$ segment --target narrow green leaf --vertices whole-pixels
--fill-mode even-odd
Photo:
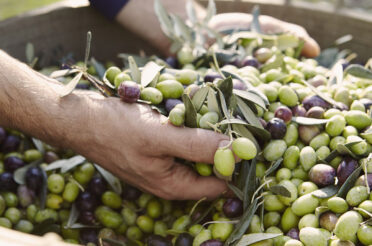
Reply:
[[[72,92],[75,88],[79,82],[83,75],[82,71],[81,73],[80,71],[69,83],[61,88],[60,93],[60,97],[64,97],[72,93]]]
[[[232,76],[231,77],[240,81],[246,85],[248,89],[253,87],[250,83],[246,83],[248,82],[246,81],[241,77],[237,74],[230,71],[228,71],[223,68],[222,67],[221,71],[224,75],[226,77]]]
[[[79,72],[79,70],[77,69],[65,69],[61,70],[58,70],[53,72],[48,76],[51,78],[56,78],[54,79],[58,78],[63,77]]]
[[[202,221],[209,215],[214,208],[217,203],[219,200],[220,199],[215,199],[209,206],[207,209],[205,209],[201,216],[197,219],[198,220],[193,221],[191,225],[199,224]]]
[[[30,167],[34,167],[40,165],[42,163],[42,159],[29,163],[28,165],[27,165],[17,169],[14,173],[14,181],[18,184],[22,185],[26,183],[25,180],[25,175],[27,171]]]
[[[265,142],[269,141],[271,138],[271,137],[270,133],[266,130],[260,127],[257,127],[253,125],[248,125],[246,126],[251,133],[260,139]]]
[[[197,112],[199,112],[205,101],[207,97],[209,91],[209,87],[202,87],[195,93],[192,99],[192,103],[193,103]]]
[[[300,125],[321,125],[325,124],[330,120],[328,119],[323,119],[311,118],[296,116],[298,117],[292,117],[292,121]]]
[[[269,169],[266,170],[265,175],[266,176],[268,176],[272,173],[279,167],[283,160],[283,158],[281,158],[279,159],[272,163],[272,164]]]
[[[235,95],[239,97],[249,101],[256,104],[257,105],[264,109],[266,109],[266,105],[263,99],[259,96],[254,93],[247,91],[238,90],[234,89],[233,92]]]
[[[246,121],[252,125],[257,127],[258,128],[263,128],[259,120],[252,110],[251,111],[250,107],[245,104],[243,100],[238,97],[237,98],[237,104],[244,117]]]
[[[256,189],[256,160],[255,158],[250,161],[244,161],[243,160],[242,165],[249,165],[249,170],[246,177],[245,178],[245,183],[243,189],[243,202],[244,212],[246,208],[247,210],[248,205],[250,204],[254,193]]]
[[[229,107],[232,94],[233,88],[232,80],[230,76],[225,79],[219,81],[217,84],[218,89],[221,91],[224,97],[227,107]]]
[[[313,86],[304,80],[301,80],[301,84],[302,83],[308,87],[318,96],[327,102],[335,107],[339,108],[338,107],[337,102],[331,98],[325,95],[321,92],[319,91]]]
[[[103,245],[114,246],[127,246],[127,244],[126,243],[122,241],[116,240],[109,238],[100,238],[100,240],[106,244]]]
[[[68,228],[72,228],[71,227],[77,220],[79,216],[79,210],[77,208],[75,203],[73,204],[72,205],[70,211],[69,217],[65,227],[68,229]]]
[[[209,88],[208,97],[207,95],[207,100],[208,110],[211,111],[218,113],[220,116],[221,114],[220,110],[219,108],[217,99],[216,94],[216,92],[211,88]]]
[[[118,193],[116,194],[121,194],[122,192],[122,187],[119,179],[109,172],[103,168],[98,165],[99,164],[94,164],[94,165],[99,172],[108,183],[110,185],[114,192]]]
[[[34,47],[33,44],[28,42],[26,45],[25,51],[26,59],[28,64],[31,64],[34,59],[35,55],[34,51]]]
[[[85,157],[78,155],[79,156],[75,156],[67,160],[67,162],[65,162],[61,168],[61,173],[65,173],[81,164],[85,162]]]
[[[142,71],[141,76],[141,84],[143,87],[147,87],[156,77],[159,72],[164,68],[164,66],[160,66],[154,62],[152,61],[151,61],[145,65]]]
[[[340,61],[336,62],[336,64],[332,67],[331,72],[331,78],[330,76],[329,81],[330,85],[337,84],[339,86],[341,86],[343,81],[343,75],[344,73],[342,64],[340,59]]]
[[[73,165],[71,166],[77,165],[74,163],[78,163],[79,164],[86,160],[85,159],[83,156],[77,155],[79,156],[75,156],[68,159],[64,159],[55,161],[49,164],[45,169],[45,171],[49,171],[62,168],[65,166],[68,166]]]
[[[334,150],[323,160],[328,163],[329,163],[340,154],[338,152],[337,150],[338,149]]]
[[[186,25],[182,19],[179,16],[175,15],[171,15],[172,21],[173,19],[175,33],[178,37],[182,38],[187,42],[192,42],[192,37],[191,33],[192,31],[190,27]]]
[[[31,138],[33,143],[38,151],[42,153],[43,155],[45,152],[45,150],[43,142],[38,139],[34,138]]]
[[[182,97],[183,102],[185,106],[185,124],[187,127],[196,128],[197,126],[197,112],[188,94],[183,94]]]
[[[243,200],[243,196],[244,196],[242,191],[237,187],[236,186],[229,182],[227,182],[227,185],[231,191],[233,191],[234,194],[241,200]]]
[[[137,83],[140,83],[141,81],[141,73],[133,57],[131,56],[129,56],[128,59],[129,67],[132,79]]]
[[[252,16],[251,29],[252,31],[257,33],[261,33],[261,28],[259,20],[260,13],[260,9],[258,5],[255,5],[252,10]]]
[[[46,200],[47,196],[47,178],[48,178],[46,173],[44,169],[41,169],[42,175],[42,185],[38,195],[39,195],[40,207],[40,209],[44,209],[45,207]]]
[[[99,228],[102,226],[98,225],[86,225],[79,223],[75,223],[73,224],[67,228],[67,226],[65,226],[67,230],[68,229],[79,229],[94,228]]]
[[[354,64],[350,65],[346,68],[345,73],[359,78],[370,79],[371,81],[372,77],[372,71],[358,64]]]
[[[186,3],[186,11],[188,18],[193,24],[197,22],[198,21],[196,12],[194,4],[192,0],[188,0]]]
[[[102,79],[103,79],[104,75],[106,70],[103,64],[97,61],[95,58],[91,58],[90,63],[91,61],[91,63],[95,69],[97,73],[99,78]]]
[[[340,188],[337,194],[338,197],[342,197],[345,198],[347,193],[354,185],[354,184],[358,178],[362,168],[362,166],[359,166],[358,168],[354,170],[352,174],[348,177],[344,183]]]
[[[88,31],[87,34],[86,47],[85,51],[84,64],[85,68],[87,68],[87,64],[89,59],[90,51],[91,47],[91,43],[92,35],[91,31]]]
[[[345,35],[341,37],[336,40],[335,39],[334,45],[337,46],[344,44],[351,41],[353,38],[354,37],[350,34],[346,34],[348,35]]]
[[[303,40],[299,40],[299,42],[298,46],[295,50],[294,56],[293,57],[297,59],[299,58],[301,54],[305,44],[305,41]]]
[[[322,199],[327,198],[334,196],[338,191],[339,189],[340,188],[334,185],[331,185],[314,191],[311,194],[315,197]]]
[[[160,0],[155,0],[154,5],[155,14],[156,14],[158,19],[160,23],[161,28],[165,35],[169,37],[169,38],[173,38],[174,37],[174,33],[173,26],[172,22],[166,10],[163,5],[162,5]]]
[[[229,112],[227,106],[223,93],[218,89],[218,91],[219,99],[222,110],[222,111],[224,115],[227,119],[231,119],[229,118],[231,117]]]
[[[214,0],[209,0],[208,3],[207,12],[206,16],[203,21],[206,26],[208,23],[215,14],[216,16],[216,6]]]
[[[270,192],[271,190],[274,194],[279,195],[286,197],[291,197],[291,193],[290,192],[287,188],[282,185],[275,185],[270,187]]]
[[[247,246],[255,243],[261,241],[269,239],[275,238],[282,235],[282,233],[279,234],[275,233],[251,233],[245,235],[240,239],[236,245],[237,246]]]
[[[248,123],[242,120],[233,118],[232,119],[228,119],[222,120],[222,121],[217,124],[219,125],[234,124],[248,125]]]
[[[263,72],[267,72],[269,70],[277,68],[280,68],[284,62],[284,55],[280,54],[278,54],[273,57],[269,59],[269,61],[262,66],[260,70]]]

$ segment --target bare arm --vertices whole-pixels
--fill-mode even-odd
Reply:
[[[7,127],[19,129],[26,133],[52,144],[70,148],[92,161],[101,165],[119,177],[142,189],[164,198],[171,199],[199,199],[203,197],[214,198],[227,189],[224,182],[214,177],[201,177],[189,168],[176,162],[174,158],[177,157],[198,162],[213,163],[213,157],[218,145],[226,145],[227,136],[207,130],[175,127],[167,123],[167,119],[144,105],[124,103],[117,98],[106,98],[94,92],[82,91],[76,91],[61,99],[59,93],[61,86],[56,81],[48,79],[19,62],[0,51],[0,125]]]

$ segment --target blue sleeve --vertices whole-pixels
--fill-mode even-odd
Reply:
[[[101,12],[107,17],[110,19],[114,19],[119,12],[129,1],[130,0],[89,0],[92,6],[99,10]]]

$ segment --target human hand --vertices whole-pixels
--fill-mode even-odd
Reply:
[[[197,162],[212,163],[215,152],[219,146],[225,146],[228,141],[228,137],[208,130],[175,127],[167,122],[167,118],[151,109],[146,105],[124,103],[116,98],[105,98],[95,93],[85,92],[80,92],[79,96],[88,97],[87,110],[91,111],[88,125],[85,125],[81,135],[70,140],[71,147],[80,154],[101,165],[120,178],[144,190],[166,199],[191,199],[196,200],[203,197],[216,198],[227,189],[225,182],[215,177],[204,177],[200,176],[190,168],[175,161],[175,157]]]
[[[306,30],[302,27],[298,25],[282,21],[271,16],[261,15],[259,18],[261,28],[264,33],[268,34],[283,33],[283,32],[290,33],[296,36],[305,41],[304,47],[302,51],[302,55],[309,57],[315,57],[319,55],[320,51],[320,47],[314,39],[310,37]],[[252,17],[250,14],[240,13],[224,13],[216,15],[212,18],[209,24],[210,27],[219,31],[230,29],[245,29],[251,25]]]

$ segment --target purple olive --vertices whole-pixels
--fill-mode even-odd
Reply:
[[[105,192],[107,188],[107,184],[105,180],[100,176],[94,176],[89,183],[89,191],[93,193],[95,195],[100,196]]]
[[[286,235],[292,238],[293,239],[300,240],[299,237],[299,229],[297,228],[293,228],[289,230]]]
[[[186,233],[181,233],[177,238],[175,242],[175,246],[192,246],[193,242],[193,238],[190,234]]]
[[[292,117],[292,112],[288,107],[284,106],[281,106],[276,109],[274,114],[276,118],[278,118],[282,119],[285,123],[289,123],[291,121]]]
[[[91,193],[87,191],[80,193],[78,198],[77,201],[77,208],[81,211],[93,211],[98,204],[98,201],[96,196]]]
[[[241,60],[240,60],[237,58],[236,58],[232,60],[227,63],[227,64],[232,65],[239,68],[242,66]]]
[[[247,90],[247,86],[241,81],[237,79],[232,79],[233,85],[233,89],[242,90]]]
[[[24,166],[25,164],[22,159],[19,158],[15,156],[10,156],[4,160],[4,164],[5,170],[10,171],[8,172],[13,172],[17,169]]]
[[[91,87],[90,86],[89,84],[81,83],[83,84],[78,84],[76,85],[76,89],[87,90]]]
[[[131,201],[137,200],[141,195],[143,193],[135,187],[132,186],[128,184],[127,183],[124,187],[122,194],[123,199]]]
[[[178,104],[182,104],[183,102],[181,100],[177,99],[166,99],[165,104],[165,108],[168,113]]]
[[[80,232],[80,237],[81,243],[85,244],[89,243],[93,243],[97,244],[98,242],[98,234],[96,230],[91,228],[87,229],[82,229]]]
[[[137,101],[140,97],[140,86],[136,83],[132,81],[125,81],[121,83],[118,89],[118,94],[122,101],[129,103],[133,103]]]
[[[223,206],[223,212],[228,218],[232,218],[239,217],[243,212],[243,204],[241,200],[237,198],[230,198],[226,200]]]
[[[309,179],[314,183],[320,187],[328,186],[329,185],[334,184],[336,173],[335,169],[331,166],[324,164],[317,164],[311,168],[309,174]]]
[[[1,151],[6,153],[11,152],[17,151],[18,148],[20,144],[20,138],[17,136],[9,135],[3,142],[1,147]]]
[[[283,139],[284,135],[285,136],[287,129],[285,122],[281,119],[277,118],[272,118],[267,124],[266,128],[270,133],[272,138],[275,139]]]
[[[17,185],[14,180],[13,175],[13,174],[9,172],[5,172],[1,174],[0,175],[0,190],[5,191],[15,191],[17,187]]]
[[[44,155],[44,161],[49,164],[59,159],[59,157],[55,152],[51,151],[47,151]]]
[[[259,119],[259,120],[263,128],[266,128],[267,124],[267,123],[264,119],[260,118]]]
[[[216,79],[222,79],[222,77],[219,73],[213,72],[208,72],[204,77],[204,81],[207,82],[212,82]]]
[[[321,227],[331,232],[333,231],[335,227],[338,220],[338,217],[332,212],[328,211],[321,214],[319,218],[319,223]]]
[[[43,176],[42,171],[40,167],[30,167],[26,172],[25,176],[26,186],[32,190],[36,192],[38,191],[42,184]]]
[[[166,58],[165,61],[169,66],[173,68],[177,68],[178,66],[178,62],[176,57],[170,56]]]
[[[297,105],[293,107],[292,108],[292,112],[293,116],[297,116],[304,117],[306,116],[306,110],[303,106]]]
[[[211,239],[206,241],[205,241],[199,246],[222,246],[225,244],[221,241],[216,239]]]
[[[351,174],[358,166],[358,162],[350,157],[344,157],[337,169],[337,174],[338,182],[341,186]]]
[[[7,136],[7,134],[4,128],[0,127],[0,145],[4,142]]]
[[[150,235],[146,240],[146,245],[149,246],[172,246],[172,244],[170,240],[166,239],[166,238],[159,235]]]
[[[87,225],[92,225],[96,224],[97,221],[95,217],[94,212],[90,211],[81,211],[79,215],[79,220],[82,224]]]
[[[363,105],[364,103],[365,108],[367,109],[371,107],[372,105],[372,100],[367,98],[363,98],[359,100]]]
[[[20,185],[17,190],[17,194],[19,201],[19,205],[20,203],[21,207],[25,208],[31,204],[32,204],[33,200],[35,196],[35,195],[34,191],[30,189],[25,185]]]
[[[330,104],[324,100],[320,97],[316,95],[312,95],[314,96],[309,96],[305,98],[302,102],[303,105],[306,110],[308,110],[313,107],[318,106],[324,109],[328,109],[331,108],[331,104]]]
[[[313,126],[300,125],[298,128],[299,134],[299,136],[302,142],[306,144],[310,144],[309,143],[313,138],[319,134],[320,134],[320,131],[318,127],[313,125]]]
[[[320,119],[324,118],[324,116],[325,110],[322,108],[318,106],[316,106],[311,108],[307,111],[306,116],[306,117],[311,118],[315,118]]]
[[[257,59],[251,56],[248,56],[244,58],[242,62],[242,66],[244,67],[245,66],[251,66],[257,68],[261,67],[260,66],[260,64]]]

